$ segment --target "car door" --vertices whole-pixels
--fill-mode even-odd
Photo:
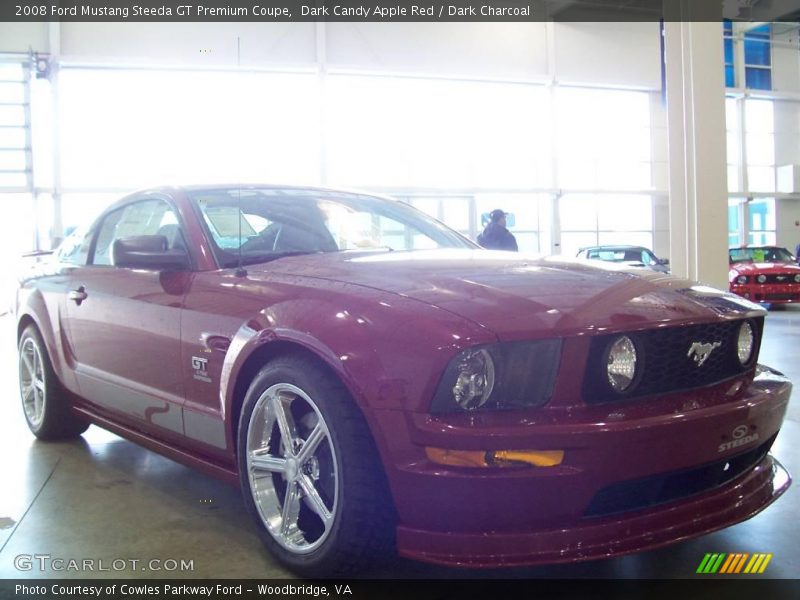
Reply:
[[[166,198],[148,197],[128,203],[107,213],[100,221],[87,264],[71,271],[66,303],[67,333],[80,394],[99,411],[141,429],[149,430],[158,429],[183,434],[181,411],[184,398],[184,387],[179,367],[181,316],[184,295],[191,273],[185,270],[173,272],[115,267],[111,262],[111,250],[115,240],[135,236],[160,234],[165,236],[173,248],[186,248],[182,228],[176,212]]]

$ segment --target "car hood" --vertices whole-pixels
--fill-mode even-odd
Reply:
[[[730,268],[740,274],[746,275],[753,274],[791,273],[793,274],[800,273],[800,266],[794,263],[786,262],[748,263],[740,263],[732,264]]]
[[[651,271],[625,268],[604,263],[592,264],[577,260],[527,258],[516,253],[464,250],[439,250],[407,252],[347,252],[290,257],[248,269],[252,276],[280,273],[342,282],[377,289],[421,301],[467,318],[491,330],[501,339],[516,339],[552,335],[555,329],[560,336],[648,328],[667,322],[693,322],[745,314],[763,314],[762,309],[737,296]]]

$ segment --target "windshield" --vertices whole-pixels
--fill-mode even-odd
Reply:
[[[360,250],[406,251],[443,248],[475,248],[472,244],[453,231],[422,213],[401,202],[367,196],[337,192],[296,189],[233,189],[190,191],[190,196],[198,208],[208,229],[219,264],[225,268],[237,266],[240,252],[243,265],[264,262],[289,255]]]
[[[776,247],[762,247],[758,248],[743,248],[729,249],[730,263],[751,262],[794,262],[794,258],[789,251],[784,248]]]
[[[587,258],[592,259],[597,259],[610,262],[639,263],[646,265],[654,264],[658,262],[656,258],[647,250],[642,248],[597,248],[588,250],[587,254]]]

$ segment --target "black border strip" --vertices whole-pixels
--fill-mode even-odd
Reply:
[[[21,22],[44,21],[119,22],[321,22],[535,22],[539,21],[598,22],[720,21],[724,19],[759,22],[764,21],[800,21],[800,7],[790,2],[734,2],[723,0],[202,0],[190,5],[186,0],[137,0],[130,2],[119,0],[4,0],[0,5],[0,21]]]

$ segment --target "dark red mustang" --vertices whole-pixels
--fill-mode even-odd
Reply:
[[[780,374],[757,364],[764,310],[737,296],[658,274],[485,251],[434,220],[400,202],[334,190],[258,187],[160,189],[132,194],[105,211],[92,227],[67,239],[53,262],[37,267],[22,284],[18,298],[20,386],[25,415],[33,432],[43,440],[78,435],[92,422],[182,462],[241,485],[246,504],[268,549],[289,567],[306,576],[351,573],[392,550],[419,560],[462,566],[518,565],[585,560],[645,550],[722,528],[754,516],[787,490],[791,478],[769,452],[784,416],[792,385]]]

